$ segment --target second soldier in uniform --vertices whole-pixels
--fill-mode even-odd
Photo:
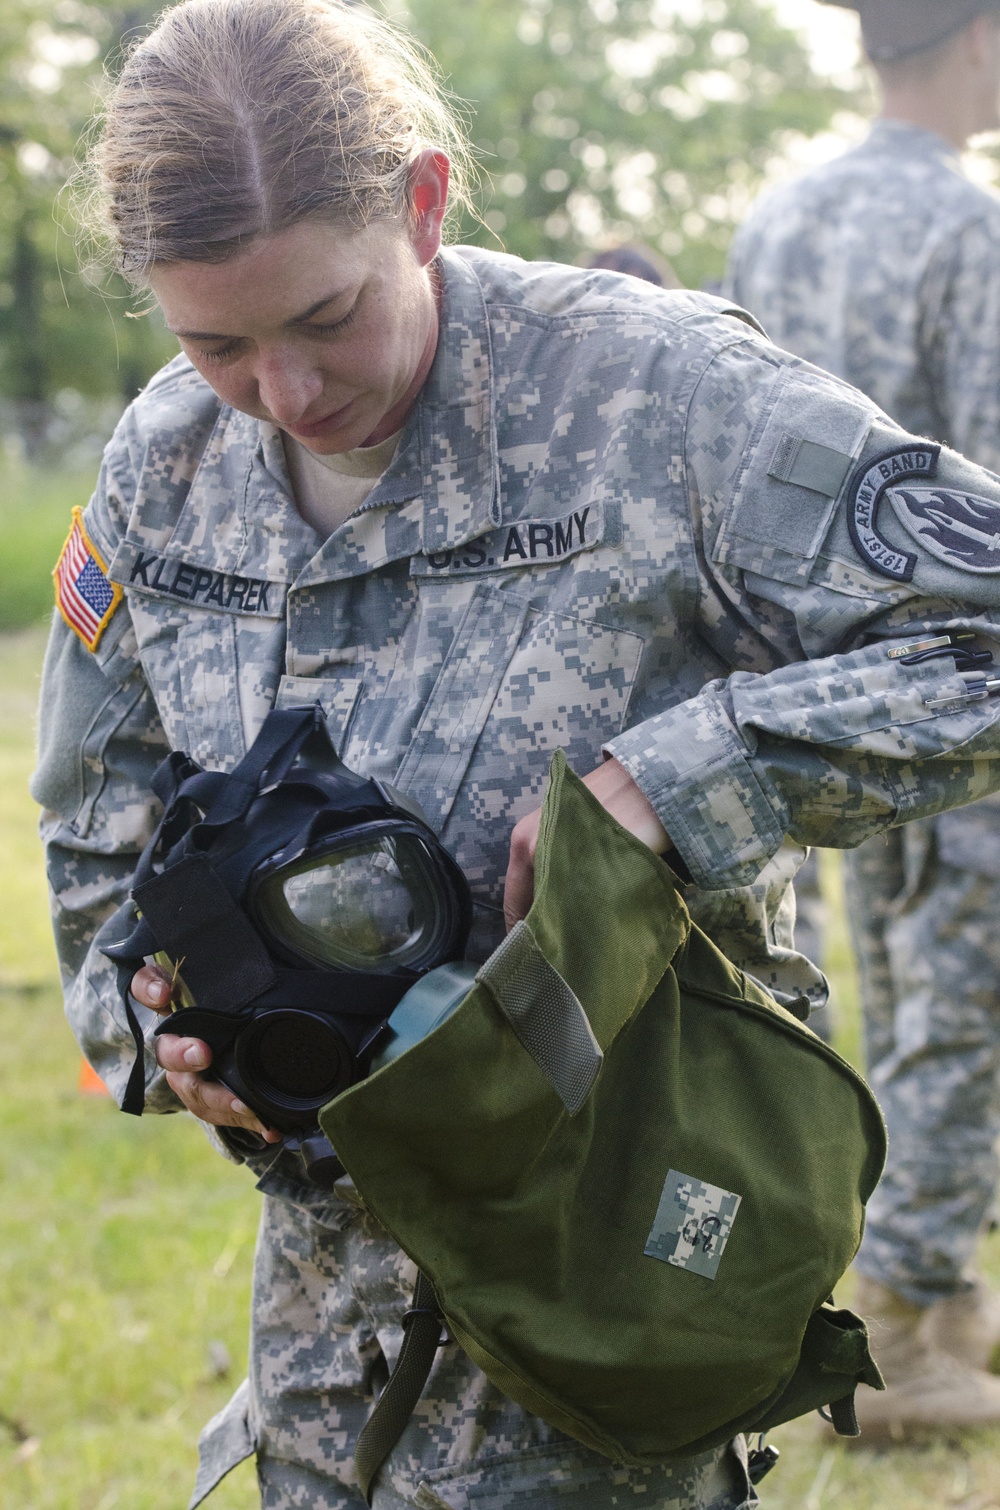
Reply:
[[[908,429],[954,446],[993,471],[1000,470],[1000,201],[965,178],[959,156],[970,135],[1000,126],[1000,7],[987,0],[837,0],[860,10],[864,44],[879,77],[884,107],[867,140],[856,149],[763,198],[736,237],[727,291],[759,318],[776,343],[857,385]],[[874,839],[848,858],[847,900],[860,963],[870,1077],[887,1119],[891,1145],[886,1175],[870,1206],[857,1307],[878,1324],[880,1358],[890,1386],[883,1396],[862,1392],[858,1413],[867,1429],[912,1426],[943,1428],[1000,1421],[1000,1381],[985,1372],[1000,1335],[1000,1300],[973,1271],[975,1248],[997,1191],[1000,1081],[1000,801],[995,799]],[[995,570],[991,536],[972,533],[965,540],[988,548],[969,562],[977,573]],[[959,531],[978,527],[972,519],[954,521]]]

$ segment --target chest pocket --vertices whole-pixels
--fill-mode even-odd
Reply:
[[[171,747],[188,751],[198,762],[210,768],[228,770],[243,756],[275,698],[284,634],[286,582],[241,575],[127,539],[116,550],[107,575],[125,590],[137,636],[140,657]]]
[[[565,613],[545,611],[482,585],[445,662],[395,780],[418,800],[481,897],[499,898],[511,825],[541,803],[552,754],[562,748],[571,766],[583,775],[600,763],[601,744],[622,730],[644,643],[639,635]]]
[[[192,613],[179,627],[176,640],[177,673],[183,695],[183,713],[190,752],[199,763],[227,769],[246,752],[239,692],[236,621],[234,617]],[[231,748],[224,753],[220,748],[220,730]]]
[[[130,607],[146,679],[153,692],[170,747],[186,750],[200,763],[212,769],[229,770],[243,756],[274,699],[283,652],[284,621],[273,617],[211,612],[203,608],[184,609],[163,598],[145,594],[130,595]]]
[[[819,372],[786,369],[779,375],[773,397],[750,440],[731,506],[718,534],[712,556],[719,565],[730,565],[769,579],[791,584],[805,584],[829,529],[838,500],[853,469],[873,420],[870,404]]]
[[[338,670],[338,674],[310,677],[286,675],[281,677],[275,707],[282,708],[312,704],[317,701],[321,704],[332,742],[338,754],[343,758],[346,746],[350,721],[362,687],[363,674],[352,666],[349,670]]]

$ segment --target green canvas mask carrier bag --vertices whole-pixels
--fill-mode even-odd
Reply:
[[[618,1462],[643,1466],[685,1457],[824,1406],[844,1434],[856,1434],[852,1399],[858,1382],[882,1388],[860,1319],[826,1302],[860,1246],[865,1207],[886,1156],[884,1126],[871,1091],[844,1060],[731,964],[691,920],[668,867],[607,814],[556,754],[537,849],[535,898],[530,913],[483,966],[457,1010],[421,1040],[324,1107],[320,1121],[365,1205],[422,1271],[400,1359],[357,1448],[358,1471],[366,1494],[426,1381],[444,1318],[450,1333],[504,1394],[580,1442]]]

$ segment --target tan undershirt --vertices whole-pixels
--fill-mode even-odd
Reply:
[[[392,460],[402,431],[398,431],[381,443],[333,455],[317,455],[284,432],[282,438],[291,484],[298,512],[324,539],[333,533],[364,501]]]

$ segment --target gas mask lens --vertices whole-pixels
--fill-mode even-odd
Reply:
[[[398,829],[380,832],[371,824],[365,831],[335,835],[307,855],[277,869],[260,881],[253,895],[253,912],[272,943],[285,954],[311,964],[349,971],[382,974],[420,970],[437,958],[449,928],[440,901],[438,868],[424,841],[415,833]]]

